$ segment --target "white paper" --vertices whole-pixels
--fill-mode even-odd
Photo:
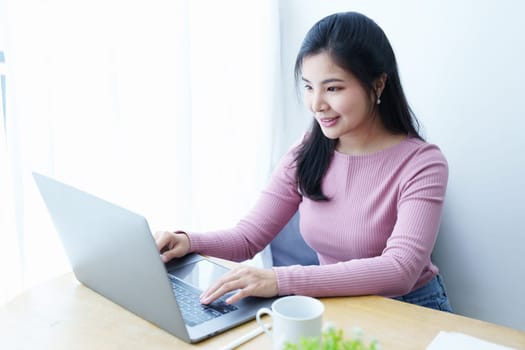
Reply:
[[[433,340],[425,350],[498,350],[517,350],[509,347],[496,344],[465,334],[454,332],[447,332],[441,331]]]

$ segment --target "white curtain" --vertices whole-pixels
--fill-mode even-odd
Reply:
[[[56,232],[31,177],[31,170],[47,174],[146,216],[152,230],[163,229],[207,230],[227,227],[236,223],[253,204],[270,173],[273,147],[277,143],[272,132],[282,121],[280,110],[279,22],[277,0],[208,0],[153,0],[145,1],[111,0],[74,1],[66,0],[0,0],[0,9],[6,9],[7,15],[0,15],[0,49],[6,58],[4,67],[6,106],[0,149],[0,276],[0,304],[33,285],[70,269]]]

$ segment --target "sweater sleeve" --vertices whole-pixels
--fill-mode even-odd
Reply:
[[[267,187],[262,192],[256,203],[249,213],[234,227],[229,229],[203,233],[188,232],[192,252],[199,252],[204,254],[234,261],[243,261],[251,258],[269,244],[296,212],[301,199],[295,180],[294,155],[294,147],[283,158],[274,171]]]
[[[299,294],[319,297],[324,296],[376,295],[391,296],[403,295],[419,287],[437,273],[437,268],[430,263],[430,256],[438,233],[448,177],[448,167],[445,159],[437,148],[423,151],[414,158],[410,167],[403,176],[402,182],[398,191],[397,218],[392,232],[380,256],[357,259],[319,266],[302,266],[274,267],[278,280],[279,295]]]

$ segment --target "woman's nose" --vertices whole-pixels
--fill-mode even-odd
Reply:
[[[328,108],[328,106],[324,100],[322,95],[318,93],[314,93],[312,97],[311,103],[311,107],[312,111],[317,113],[326,111]]]

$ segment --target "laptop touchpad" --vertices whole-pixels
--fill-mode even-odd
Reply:
[[[196,262],[184,265],[175,269],[169,269],[169,273],[174,275],[189,284],[201,290],[205,290],[221,276],[230,271],[226,268],[207,260],[201,260]]]

